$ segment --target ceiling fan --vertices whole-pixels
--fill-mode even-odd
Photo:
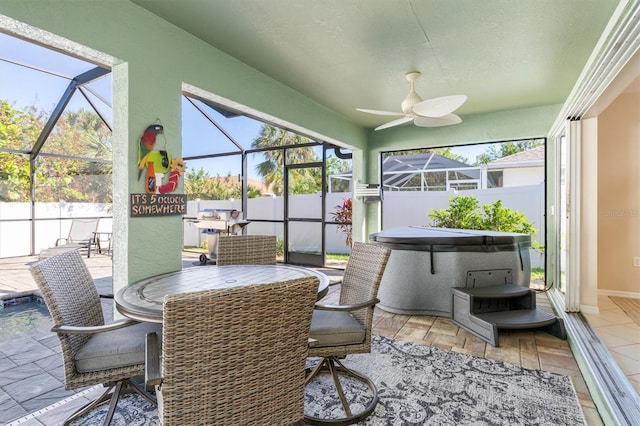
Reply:
[[[394,116],[404,115],[405,116],[383,124],[375,128],[375,130],[380,130],[407,123],[413,120],[416,126],[425,127],[436,127],[457,124],[462,121],[460,117],[452,113],[466,101],[467,96],[463,95],[454,95],[424,100],[414,91],[414,83],[420,76],[421,72],[410,72],[405,75],[406,80],[410,82],[411,86],[410,92],[401,103],[402,112],[397,112],[363,109],[357,108],[358,111],[372,114]]]

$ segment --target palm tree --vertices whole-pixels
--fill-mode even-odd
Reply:
[[[266,160],[256,165],[256,172],[263,177],[265,185],[272,190],[275,195],[282,195],[284,190],[283,185],[284,159],[284,149],[273,149],[262,152]],[[308,138],[268,124],[263,124],[260,134],[256,137],[252,143],[252,148],[277,148],[315,142]],[[290,164],[303,163],[312,161],[316,161],[315,153],[312,147],[302,147],[286,149],[286,163]],[[297,169],[294,175],[297,179],[304,179],[312,177],[307,171]]]

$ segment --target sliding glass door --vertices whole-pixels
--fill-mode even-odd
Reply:
[[[558,231],[557,246],[557,256],[558,254],[556,277],[557,288],[564,294],[566,293],[567,281],[567,250],[568,244],[567,237],[567,233],[569,218],[569,206],[568,202],[569,196],[569,184],[568,180],[569,176],[569,157],[568,153],[569,147],[566,135],[562,135],[558,139],[557,159],[558,159],[557,175],[558,189],[558,219],[557,227]]]

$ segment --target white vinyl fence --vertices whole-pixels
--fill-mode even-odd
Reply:
[[[501,199],[504,207],[522,212],[538,231],[535,239],[544,246],[544,185],[540,185],[447,192],[385,192],[383,202],[383,229],[406,226],[429,226],[431,222],[428,213],[432,210],[446,209],[451,195],[471,195],[477,198],[481,206]],[[38,203],[37,217],[50,219],[36,222],[36,253],[53,245],[58,238],[67,237],[72,217],[99,217],[110,216],[109,206],[104,204],[76,203]],[[31,233],[30,222],[24,219],[30,216],[30,203],[0,203],[0,258],[29,255]],[[284,202],[282,197],[262,197],[248,200],[247,216],[253,219],[270,220],[282,220],[284,216]],[[296,217],[320,217],[320,199],[318,194],[294,196],[290,197],[290,213]],[[188,201],[186,216],[195,218],[200,211],[207,209],[242,209],[240,200],[220,201]],[[290,235],[290,245],[299,250],[313,251],[319,249],[318,232],[300,230]],[[327,226],[326,245],[328,253],[348,253],[345,243],[345,235],[334,226]],[[246,226],[247,234],[271,234],[283,239],[283,224],[253,222]],[[184,220],[184,246],[201,246],[206,237],[193,223]],[[351,193],[327,193],[326,216],[329,220],[336,206],[342,205],[344,199],[351,197]],[[543,256],[532,250],[532,267],[543,267]],[[99,231],[109,232],[111,228],[111,218],[105,218],[100,221]],[[304,226],[314,227],[318,225],[312,223]]]
[[[111,232],[112,227],[111,210],[110,204],[94,203],[72,203],[60,202],[58,203],[37,203],[36,207],[35,246],[35,252],[38,253],[42,250],[54,246],[58,238],[67,238],[73,218],[101,218],[98,227],[98,232]],[[28,219],[31,215],[31,203],[0,203],[0,258],[26,256],[30,254],[31,238],[31,223]]]

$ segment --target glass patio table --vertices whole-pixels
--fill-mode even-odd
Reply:
[[[117,310],[126,317],[139,321],[146,322],[162,323],[163,315],[163,303],[165,295],[249,285],[273,283],[311,276],[319,278],[318,300],[327,294],[330,279],[327,275],[312,269],[288,265],[274,264],[276,265],[239,265],[196,267],[184,269],[147,278],[129,285],[119,290],[114,297]]]

